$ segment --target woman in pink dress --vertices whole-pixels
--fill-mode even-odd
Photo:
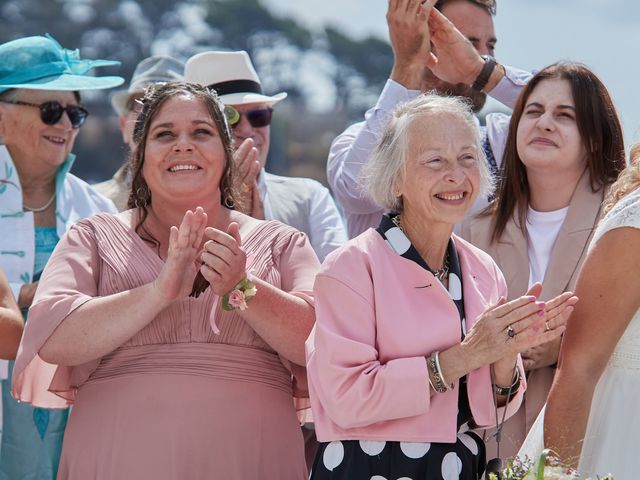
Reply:
[[[305,235],[276,221],[258,221],[233,209],[231,140],[220,101],[204,87],[172,82],[148,92],[134,131],[132,209],[116,215],[102,214],[76,224],[60,242],[43,275],[22,342],[13,377],[14,397],[40,406],[53,407],[74,403],[64,441],[58,478],[67,479],[256,479],[301,479],[306,477],[303,444],[295,407],[305,404],[304,342],[314,322],[312,283],[319,264]]]

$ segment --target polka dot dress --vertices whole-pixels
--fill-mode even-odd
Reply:
[[[468,401],[466,376],[459,381],[458,414],[457,422],[458,428],[456,443],[417,443],[392,441],[350,440],[321,443],[312,470],[310,480],[423,480],[478,480],[484,472],[486,460],[484,443],[481,438],[468,428],[472,418]],[[390,216],[384,215],[378,231],[394,251],[405,258],[414,261],[427,270],[433,272],[420,256],[405,235],[392,221]],[[453,242],[449,240],[448,251],[450,262],[449,285],[449,293],[459,312],[461,324],[461,339],[466,334],[466,324],[464,317],[463,290],[459,260]]]

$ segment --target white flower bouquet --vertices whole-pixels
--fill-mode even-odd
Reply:
[[[562,465],[554,456],[550,455],[550,450],[545,449],[540,456],[537,461],[532,460],[527,457],[523,459],[517,458],[509,460],[505,468],[498,473],[488,473],[487,479],[490,480],[614,480],[613,476],[609,474],[603,477],[598,477],[595,479],[581,479],[575,470]]]

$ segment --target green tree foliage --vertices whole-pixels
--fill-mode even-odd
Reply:
[[[308,173],[322,179],[329,143],[345,126],[347,119],[360,117],[363,111],[374,103],[391,69],[392,51],[386,42],[373,38],[354,40],[333,26],[321,31],[310,31],[291,19],[272,14],[260,0],[99,0],[0,0],[0,43],[25,36],[50,33],[66,48],[79,48],[83,57],[120,60],[121,66],[100,69],[101,74],[117,74],[129,79],[136,65],[141,59],[153,54],[167,54],[184,59],[198,52],[212,49],[245,50],[250,54],[267,92],[287,91],[290,97],[276,109],[269,166],[281,174],[291,171]],[[121,142],[115,115],[111,110],[106,92],[94,92],[83,95],[91,116],[79,137],[74,150],[79,156],[73,171],[90,180],[107,178],[127,155]],[[308,107],[310,94],[321,95],[332,111],[328,114],[313,113]],[[310,76],[323,79],[321,84],[334,86],[321,94],[317,87],[308,83]],[[325,68],[321,69],[309,58],[324,58]]]

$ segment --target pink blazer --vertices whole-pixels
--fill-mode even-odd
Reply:
[[[422,442],[454,442],[457,434],[457,381],[453,391],[431,396],[425,357],[435,350],[443,350],[460,342],[460,321],[458,312],[449,294],[435,278],[415,263],[397,255],[375,230],[369,229],[327,257],[315,282],[316,324],[306,343],[309,389],[318,440],[324,442],[339,440],[372,440]],[[488,255],[454,235],[462,271],[466,320],[468,331],[483,311],[507,293],[503,275]],[[469,402],[476,424],[483,427],[495,425],[496,419],[489,366],[469,373],[468,382]],[[507,406],[507,418],[519,408],[526,385],[522,382],[520,389]],[[498,418],[502,419],[502,409],[498,409]]]

